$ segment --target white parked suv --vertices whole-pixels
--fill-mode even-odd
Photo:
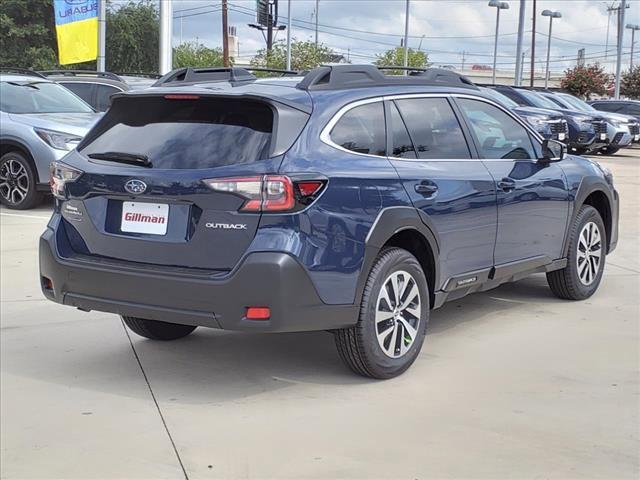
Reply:
[[[8,208],[17,209],[28,209],[37,206],[42,199],[44,192],[48,191],[49,167],[51,162],[60,159],[76,146],[100,116],[86,103],[66,88],[34,72],[16,69],[4,70],[0,74],[0,202]]]

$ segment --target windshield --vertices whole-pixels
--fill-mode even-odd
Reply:
[[[570,95],[563,94],[559,96],[564,102],[581,111],[588,112],[592,112],[597,110],[582,100]]]
[[[90,113],[94,110],[78,97],[64,87],[56,83],[35,81],[26,83],[20,82],[2,81],[0,85],[0,110],[9,113],[19,114],[40,113]]]
[[[547,108],[557,110],[559,106],[535,92],[521,89],[520,88],[519,93],[521,94],[531,102],[535,107],[542,108]]]
[[[516,102],[499,92],[490,88],[482,88],[482,91],[492,98],[492,99],[509,108],[514,108],[520,106]]]

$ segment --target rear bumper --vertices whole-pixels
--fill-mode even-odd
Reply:
[[[52,280],[53,289],[42,288],[44,295],[52,301],[88,311],[92,310],[183,324],[243,331],[278,332],[325,330],[352,326],[357,322],[358,308],[352,305],[327,305],[321,301],[304,268],[289,254],[277,252],[259,252],[248,255],[238,268],[222,277],[218,275],[179,273],[139,267],[134,264],[115,264],[103,259],[94,260],[84,256],[62,257],[59,252],[56,230],[48,228],[41,237],[39,249],[41,276]],[[272,315],[269,320],[247,320],[244,313],[249,306],[269,307]]]

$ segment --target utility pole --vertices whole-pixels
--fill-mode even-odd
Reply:
[[[160,3],[160,27],[159,50],[159,72],[162,76],[172,70],[172,44],[171,40],[172,32],[172,0],[162,0]]]
[[[223,63],[224,67],[230,67],[229,56],[229,40],[228,17],[228,0],[222,0],[222,19],[223,53]]]
[[[620,19],[618,25],[618,34],[617,53],[616,66],[615,89],[615,99],[619,99],[620,95],[621,67],[622,55],[622,51],[624,36],[624,26],[626,10],[627,5],[625,0],[621,0],[620,11]]]
[[[515,86],[520,86],[522,81],[522,66],[524,33],[525,11],[525,0],[520,0],[519,13],[518,29],[517,42],[516,61],[515,74]]]
[[[273,43],[273,3],[269,0],[268,11],[267,34],[267,52],[270,53],[272,49]]]
[[[106,59],[105,55],[106,49],[106,0],[99,0],[98,32],[98,50],[97,67],[97,71],[106,71]]]
[[[291,12],[291,0],[288,0],[288,7],[287,30],[287,58],[286,69],[291,71],[291,21],[292,17]]]
[[[319,16],[319,0],[316,0],[315,9],[315,44],[317,47],[318,43],[318,36]]]
[[[530,87],[534,87],[535,69],[535,46],[536,24],[536,0],[533,0],[533,5],[532,28],[532,34],[531,57],[531,64],[530,71],[531,69],[530,78]]]
[[[403,65],[405,68],[404,75],[408,75],[409,71],[405,69],[408,67],[409,61],[408,43],[409,25],[410,4],[410,0],[406,0],[405,17],[404,45],[404,60]]]
[[[608,55],[609,40],[610,26],[611,15],[613,11],[617,11],[617,8],[615,8],[613,2],[611,5],[607,7],[608,18],[607,25],[607,29],[605,47],[605,64],[607,63]]]

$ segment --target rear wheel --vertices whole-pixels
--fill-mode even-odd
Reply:
[[[417,259],[407,251],[399,248],[390,248],[383,251],[376,260],[367,280],[362,299],[358,323],[354,327],[335,331],[335,340],[338,351],[345,364],[356,373],[368,377],[383,379],[391,378],[401,374],[410,367],[417,357],[423,344],[429,315],[429,298],[427,280]]]
[[[547,279],[552,292],[560,298],[572,300],[582,300],[590,297],[597,289],[601,280],[605,263],[607,239],[603,221],[598,211],[590,205],[583,205],[578,212],[570,233],[568,259],[567,266],[563,269],[547,273]]]
[[[121,316],[125,324],[135,333],[143,337],[153,340],[169,341],[181,338],[187,336],[197,328],[196,326],[177,324],[153,320],[149,320],[135,317]]]
[[[42,193],[37,191],[36,176],[32,166],[28,159],[21,152],[8,152],[0,158],[0,202],[8,208],[21,210],[33,208],[41,202],[43,197]]]

